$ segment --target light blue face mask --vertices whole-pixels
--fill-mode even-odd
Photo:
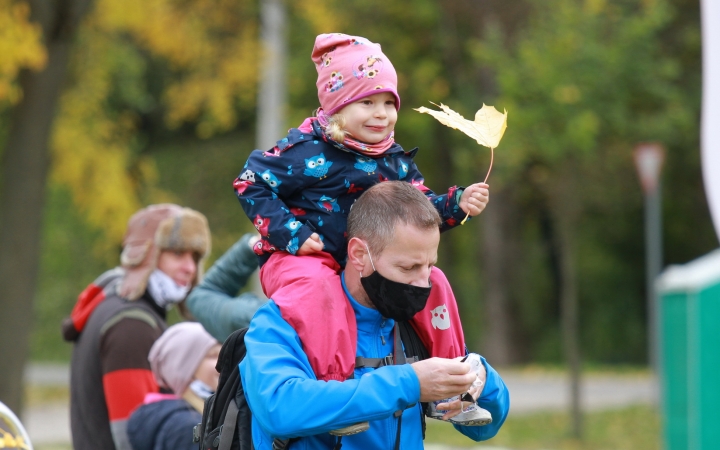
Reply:
[[[189,388],[192,392],[200,398],[204,400],[214,393],[212,389],[203,382],[199,380],[195,380],[190,383]]]
[[[180,286],[168,275],[159,269],[155,269],[151,274],[148,280],[148,291],[158,305],[166,309],[170,309],[172,305],[183,301],[186,297],[190,290],[191,286]]]

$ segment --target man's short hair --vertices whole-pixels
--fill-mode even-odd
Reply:
[[[405,181],[389,181],[375,184],[359,197],[357,201],[353,204],[348,217],[348,239],[356,237],[365,241],[375,254],[380,254],[393,239],[396,225],[402,223],[416,227],[423,230],[434,228],[438,229],[441,224],[441,218],[429,199],[415,187]]]

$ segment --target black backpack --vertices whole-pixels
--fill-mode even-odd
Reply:
[[[199,443],[199,450],[253,450],[251,424],[251,412],[246,400],[240,377],[239,364],[247,354],[244,339],[248,328],[243,328],[232,333],[224,342],[218,357],[216,369],[220,375],[217,390],[205,402],[201,423],[194,427],[193,442]],[[407,356],[425,360],[429,355],[425,347],[415,331],[408,322],[400,322],[399,331]],[[273,442],[273,450],[285,450],[296,438],[283,440],[276,438]],[[424,415],[421,414],[423,439],[425,434]]]

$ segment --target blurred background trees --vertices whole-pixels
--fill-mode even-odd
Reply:
[[[364,36],[381,44],[398,71],[402,104],[395,138],[407,149],[419,146],[418,163],[430,187],[439,192],[454,184],[468,185],[485,177],[490,153],[465,136],[411,110],[441,101],[469,118],[484,103],[509,110],[508,129],[495,155],[490,206],[481,216],[443,236],[440,265],[450,278],[461,305],[468,345],[499,365],[562,361],[561,315],[573,303],[579,312],[579,351],[589,363],[644,364],[647,357],[643,257],[642,196],[632,160],[632,147],[641,140],[661,141],[669,151],[664,178],[665,264],[685,262],[717,247],[703,194],[699,161],[700,41],[698,4],[689,0],[527,0],[512,2],[497,0],[363,0],[286,2],[288,51],[284,76],[287,84],[286,127],[296,126],[317,107],[316,72],[309,57],[316,34],[337,31]],[[95,0],[74,34],[47,148],[50,163],[48,181],[34,182],[47,196],[37,207],[45,214],[38,240],[39,270],[33,302],[34,315],[21,318],[26,331],[32,322],[31,354],[34,359],[68,360],[71,348],[60,340],[59,325],[82,288],[118,260],[120,241],[129,215],[144,204],[170,200],[203,211],[210,220],[216,257],[252,227],[234,198],[231,185],[256,141],[256,99],[261,56],[259,2],[242,0]],[[22,102],[34,95],[22,81],[50,64],[48,36],[29,14],[34,3],[23,0],[0,0],[0,149],[3,153],[2,198],[15,198],[20,194],[7,184],[12,131]],[[9,211],[0,208],[0,229],[8,222]],[[13,300],[2,296],[2,316]]]

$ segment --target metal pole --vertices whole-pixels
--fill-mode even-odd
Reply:
[[[256,138],[257,149],[266,150],[272,148],[287,132],[285,121],[285,104],[287,100],[287,89],[285,79],[286,74],[287,48],[285,31],[287,27],[285,7],[282,0],[262,0],[260,13],[261,23],[261,65],[258,94]]]
[[[283,0],[260,0],[260,21],[261,67],[259,73],[257,107],[256,140],[256,148],[263,150],[269,150],[286,134],[285,107],[287,100],[287,88],[285,80],[287,55],[286,22],[286,10]],[[264,296],[259,278],[258,271],[251,280],[252,291],[259,296]]]
[[[658,309],[658,297],[655,286],[655,282],[661,271],[663,257],[662,236],[661,185],[659,179],[656,187],[645,194],[645,241],[647,308],[648,322],[648,352],[649,364],[655,374],[659,374],[658,322],[659,318]]]

